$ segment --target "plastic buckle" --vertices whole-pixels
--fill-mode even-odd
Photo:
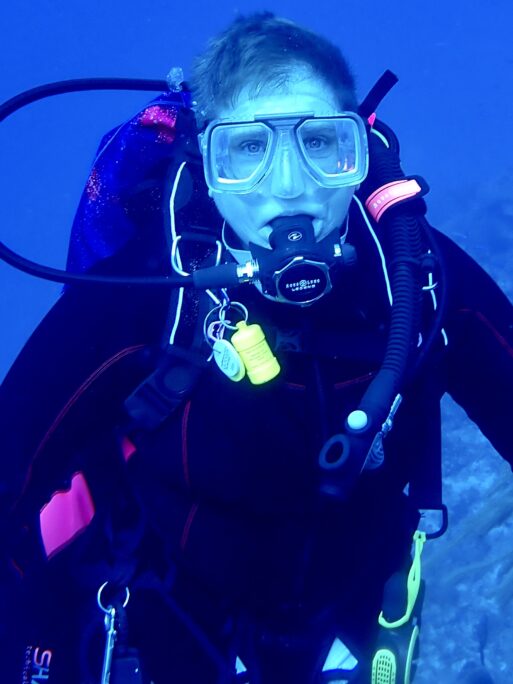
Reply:
[[[152,430],[157,428],[189,396],[197,382],[202,371],[206,366],[206,361],[201,354],[169,345],[155,371],[140,384],[125,401],[125,409],[132,422],[134,429]]]

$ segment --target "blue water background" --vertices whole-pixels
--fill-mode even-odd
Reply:
[[[22,90],[50,81],[91,76],[164,77],[172,65],[182,65],[186,74],[194,54],[201,50],[209,36],[229,23],[237,13],[269,8],[319,31],[340,45],[357,73],[359,94],[362,98],[385,68],[392,68],[401,80],[381,107],[380,114],[399,134],[405,171],[425,175],[431,186],[429,218],[439,226],[471,204],[485,181],[489,196],[495,184],[512,177],[513,158],[513,43],[511,36],[513,5],[510,0],[397,1],[390,3],[323,0],[315,3],[282,1],[262,5],[258,2],[233,3],[202,0],[184,3],[155,0],[148,4],[117,0],[79,2],[75,0],[23,0],[3,5],[0,31],[2,63],[0,94],[2,101]],[[68,95],[31,106],[0,126],[1,174],[0,230],[3,241],[51,264],[63,264],[70,223],[99,137],[111,126],[129,116],[147,95]],[[2,323],[0,377],[4,374],[18,350],[56,296],[59,287],[47,284],[0,265],[0,319]],[[457,238],[465,235],[469,225],[450,225]],[[492,222],[485,231],[495,230]]]

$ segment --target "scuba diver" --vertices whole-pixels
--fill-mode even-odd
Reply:
[[[97,684],[346,682],[390,684],[414,680],[424,587],[420,562],[425,541],[442,533],[447,523],[441,492],[440,399],[449,392],[504,458],[513,463],[510,398],[513,387],[513,307],[496,284],[469,256],[426,221],[425,180],[402,172],[397,139],[374,111],[395,80],[389,71],[358,105],[353,77],[339,49],[317,34],[265,11],[235,20],[197,59],[189,83],[175,70],[167,90],[102,140],[76,216],[69,247],[68,272],[85,276],[70,281],[13,365],[2,386],[3,461],[2,504],[6,557],[2,568],[5,615],[1,638],[3,681]],[[440,529],[424,528],[429,510],[442,515]]]

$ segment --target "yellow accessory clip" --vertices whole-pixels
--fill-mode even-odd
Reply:
[[[403,617],[393,622],[388,622],[384,617],[381,611],[378,620],[379,624],[384,627],[390,629],[394,629],[407,623],[411,617],[419,592],[421,580],[421,556],[426,539],[426,533],[421,531],[416,531],[413,537],[415,545],[414,557],[412,563],[408,576],[407,583],[407,590],[408,594],[406,614]]]
[[[280,371],[280,367],[267,342],[261,327],[257,324],[248,325],[243,319],[236,324],[237,330],[231,337],[231,342],[234,347],[241,357],[246,369],[249,379],[252,384],[262,384],[267,382],[277,376]]]

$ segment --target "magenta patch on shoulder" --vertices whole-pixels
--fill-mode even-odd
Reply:
[[[55,493],[47,504],[40,511],[40,522],[41,536],[47,557],[58,551],[87,527],[93,518],[95,513],[94,504],[87,483],[83,474],[79,472],[72,477],[70,489],[62,492]]]
[[[158,130],[158,134],[157,138],[159,142],[172,143],[175,137],[175,128],[177,117],[176,111],[156,105],[151,105],[144,110],[140,115],[139,122],[142,126],[149,127],[154,127]]]

